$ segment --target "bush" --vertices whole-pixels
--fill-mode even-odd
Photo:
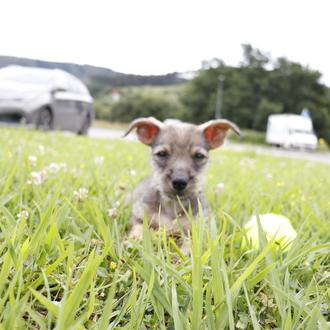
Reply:
[[[266,144],[265,139],[265,134],[264,132],[260,132],[249,130],[243,130],[242,132],[242,136],[237,136],[236,134],[232,134],[229,136],[229,140],[233,142],[243,143],[258,144]]]
[[[113,102],[110,100],[106,98],[99,98],[95,99],[93,106],[94,108],[96,119],[109,120],[111,112],[112,106],[113,106]]]
[[[163,120],[167,118],[177,118],[178,113],[180,110],[179,104],[167,98],[161,96],[155,95],[129,94],[127,96],[123,96],[121,100],[113,104],[109,117],[110,120],[118,122],[129,122],[136,118],[141,117],[146,117],[153,116],[160,120]]]

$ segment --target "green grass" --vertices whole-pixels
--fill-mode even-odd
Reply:
[[[242,136],[237,136],[236,134],[232,134],[230,137],[230,140],[234,142],[244,143],[260,145],[268,145],[266,142],[266,136],[265,132],[262,132],[250,130],[242,130]]]
[[[0,129],[0,329],[256,329],[326,329],[329,320],[330,276],[330,233],[329,166],[314,163],[255,155],[252,151],[242,153],[219,150],[212,152],[206,191],[214,216],[209,220],[200,215],[194,222],[192,228],[192,257],[184,257],[173,239],[165,235],[164,231],[152,233],[145,224],[143,241],[125,243],[131,209],[124,202],[126,196],[151,169],[148,148],[135,142],[97,140],[54,133],[48,134],[24,130]],[[298,234],[289,251],[285,252],[264,240],[262,231],[260,251],[253,251],[243,243],[245,235],[243,225],[253,213],[278,212],[290,218]],[[108,210],[113,208],[112,214],[118,213],[117,217],[108,215]]]

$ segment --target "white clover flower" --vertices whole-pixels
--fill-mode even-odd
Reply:
[[[274,176],[270,173],[266,173],[266,175],[265,175],[267,180],[271,180],[273,177]]]
[[[45,182],[46,180],[46,172],[47,171],[43,170],[39,172],[31,172],[31,183],[35,185],[39,185]]]
[[[67,171],[67,164],[63,162],[58,164],[60,165],[59,166],[60,170]]]
[[[76,191],[73,192],[74,197],[78,199],[77,200],[81,202],[87,199],[88,197],[89,192],[87,188],[82,187],[80,188]]]
[[[242,166],[252,168],[250,167],[254,166],[255,161],[253,159],[249,158],[244,158],[240,160],[240,165]]]
[[[67,164],[65,163],[50,163],[45,169],[46,172],[53,173],[53,174],[59,172],[61,170],[66,171],[67,169]]]
[[[45,150],[45,147],[43,145],[39,145],[38,148],[38,150],[40,154],[44,154]]]
[[[17,220],[19,221],[23,219],[28,219],[29,215],[28,211],[24,210],[20,212],[17,214]]]
[[[51,173],[57,173],[60,169],[60,168],[59,164],[53,163],[52,163],[48,165],[46,169],[48,171]]]
[[[98,156],[96,157],[95,157],[94,161],[95,165],[102,165],[104,161],[104,156]]]
[[[132,176],[136,176],[136,172],[133,168],[131,171],[130,169],[130,175]]]
[[[31,166],[34,167],[36,167],[37,163],[37,157],[33,155],[30,155],[28,158]]]
[[[116,208],[112,208],[108,210],[108,216],[112,218],[117,218],[118,216],[118,209]]]
[[[217,184],[215,188],[215,191],[218,193],[222,191],[225,187],[225,184],[222,182],[221,182]]]

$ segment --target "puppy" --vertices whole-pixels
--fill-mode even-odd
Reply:
[[[191,226],[185,212],[189,209],[193,216],[197,216],[200,203],[204,215],[208,215],[209,211],[203,189],[204,174],[209,160],[209,151],[222,145],[227,134],[230,129],[240,135],[240,130],[235,124],[227,120],[213,120],[200,125],[195,125],[186,123],[172,124],[166,124],[152,117],[136,119],[131,123],[125,136],[135,129],[139,140],[146,145],[151,146],[153,174],[142,181],[133,193],[133,208],[132,212],[130,238],[141,239],[143,230],[143,218],[147,219],[151,228],[155,229],[165,226],[168,232],[176,232],[181,230],[188,235]]]

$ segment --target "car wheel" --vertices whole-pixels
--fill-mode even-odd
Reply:
[[[51,111],[48,109],[42,109],[39,114],[38,118],[37,127],[39,129],[47,131],[48,130],[52,130],[53,126],[53,117]]]
[[[89,127],[90,127],[91,121],[89,116],[88,115],[85,119],[81,128],[78,132],[79,135],[87,135]]]

